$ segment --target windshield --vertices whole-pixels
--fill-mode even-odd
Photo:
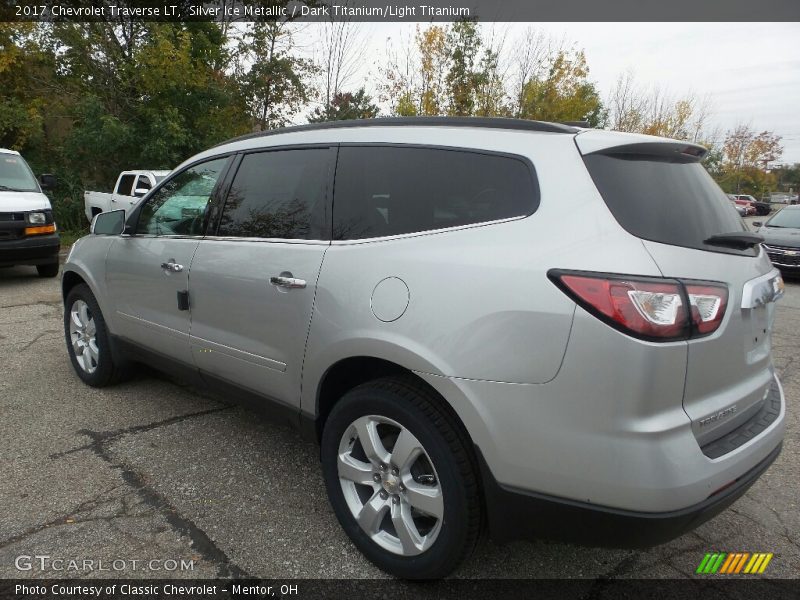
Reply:
[[[0,156],[0,192],[5,191],[15,191],[38,192],[39,188],[33,174],[27,164],[22,157],[18,155],[1,153]]]
[[[799,228],[800,228],[800,210],[796,209],[789,209],[791,210],[784,209],[779,212],[766,223],[767,227]]]

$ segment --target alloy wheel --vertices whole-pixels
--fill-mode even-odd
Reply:
[[[398,422],[383,416],[369,415],[355,420],[345,431],[340,441],[337,462],[339,481],[348,507],[362,530],[379,546],[397,555],[412,556],[423,553],[433,545],[442,527],[444,511],[443,496],[438,476],[429,455],[415,435]]]

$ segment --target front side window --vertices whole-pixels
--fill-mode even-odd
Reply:
[[[226,200],[218,231],[219,236],[291,239],[324,239],[326,216],[325,206],[331,159],[331,152],[328,148],[312,149],[280,150],[248,154],[243,157]]]
[[[159,189],[144,205],[137,226],[137,233],[153,235],[185,235],[194,236],[203,235],[205,219],[212,194],[229,158],[225,157],[194,165],[174,177]]]
[[[337,167],[333,211],[333,240],[359,239],[404,234],[474,224],[533,214],[538,204],[538,190],[530,165],[518,158],[469,151],[387,146],[358,147],[346,146],[340,149]]]
[[[137,176],[131,174],[121,176],[117,190],[117,194],[125,196],[131,196],[132,194],[134,181]]]

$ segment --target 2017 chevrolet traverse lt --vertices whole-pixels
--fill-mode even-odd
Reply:
[[[132,361],[143,361],[243,399],[256,400],[321,444],[322,473],[335,514],[355,545],[379,567],[402,578],[433,578],[448,575],[471,552],[484,530],[497,540],[541,536],[608,546],[648,546],[676,537],[723,510],[747,490],[780,453],[786,402],[770,356],[774,306],[784,284],[760,244],[701,165],[705,148],[681,141],[547,123],[499,119],[418,118],[341,122],[254,134],[225,143],[188,159],[129,212],[103,212],[93,222],[93,233],[74,244],[63,271],[66,346],[76,373],[87,384],[101,388],[122,378]]]

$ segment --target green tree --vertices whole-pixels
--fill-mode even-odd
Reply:
[[[250,67],[241,77],[244,92],[258,129],[263,130],[283,126],[288,123],[293,115],[299,112],[312,95],[312,90],[308,83],[309,78],[316,72],[314,65],[309,61],[294,55],[293,23],[288,22],[262,22],[254,24],[247,40],[244,45],[244,51],[252,63]]]
[[[309,118],[309,122],[319,122],[340,120],[363,119],[376,118],[379,110],[376,105],[372,103],[372,99],[363,87],[353,93],[349,92],[339,92],[334,95],[329,107],[326,108],[318,107]]]
[[[448,114],[456,116],[471,116],[475,110],[477,88],[483,83],[486,74],[480,69],[480,53],[482,46],[482,41],[475,19],[466,19],[457,21],[451,25],[447,37],[447,47],[449,51],[449,68],[446,78],[449,97]]]
[[[769,131],[756,132],[746,125],[740,125],[727,133],[723,147],[725,159],[723,167],[726,177],[722,180],[727,184],[730,180],[735,184],[728,186],[737,193],[747,190],[751,193],[758,193],[763,188],[774,184],[771,179],[767,177],[767,170],[769,163],[779,159],[783,150],[780,144],[781,137]]]
[[[550,121],[587,121],[591,127],[602,127],[606,118],[606,113],[595,85],[588,79],[589,71],[584,51],[570,52],[560,50],[551,58],[546,76],[539,78],[533,78],[523,85],[520,112],[521,118]]]

